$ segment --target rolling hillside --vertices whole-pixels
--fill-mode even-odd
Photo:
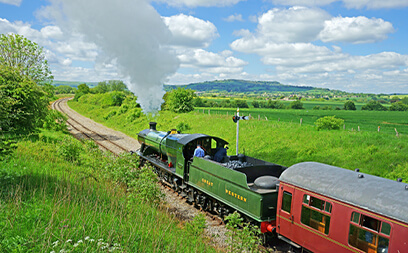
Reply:
[[[200,92],[226,92],[249,93],[261,93],[268,92],[266,93],[279,92],[305,92],[313,90],[319,90],[323,91],[323,89],[319,89],[311,87],[305,86],[293,86],[280,84],[279,82],[273,81],[255,81],[243,80],[230,79],[224,80],[209,81],[198,83],[193,83],[186,85],[165,85],[165,90],[167,91],[181,87],[195,90]]]

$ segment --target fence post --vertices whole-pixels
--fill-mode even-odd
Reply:
[[[303,119],[301,117],[300,122],[300,127],[302,124]]]
[[[280,118],[278,118],[278,122],[280,122]]]
[[[380,126],[378,126],[378,132],[380,132]]]
[[[265,116],[266,121],[268,121],[268,118]]]
[[[343,126],[343,130],[347,129],[346,128],[345,123]]]
[[[208,113],[210,116],[210,110],[209,108]]]
[[[258,121],[260,121],[260,115],[258,113]]]
[[[360,131],[360,126],[358,126],[358,131]]]
[[[399,137],[399,134],[396,128],[395,127],[396,136]]]

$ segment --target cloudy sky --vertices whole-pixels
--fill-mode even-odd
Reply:
[[[56,80],[79,81],[100,81],[110,79],[123,79],[133,83],[164,82],[171,84],[186,84],[195,82],[234,78],[238,79],[279,81],[284,84],[312,86],[354,92],[381,93],[408,93],[408,0],[221,0],[83,0],[0,0],[0,33],[19,33],[43,46]],[[160,75],[154,77],[150,70]]]

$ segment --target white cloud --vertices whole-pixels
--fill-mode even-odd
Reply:
[[[373,9],[390,8],[400,8],[408,6],[408,1],[404,0],[271,0],[274,4],[290,6],[296,5],[307,6],[321,6],[328,5],[335,2],[341,2],[348,8],[362,9],[363,8]]]
[[[293,6],[297,5],[304,6],[322,6],[330,4],[334,2],[336,2],[339,0],[272,0],[273,3],[279,5]]]
[[[23,0],[0,0],[0,3],[10,4],[11,5],[20,6],[22,1]]]
[[[193,8],[194,7],[200,7],[223,6],[229,6],[239,3],[237,2],[246,1],[244,0],[221,0],[223,1],[217,0],[154,0],[157,2],[162,2],[172,6],[185,6]]]
[[[229,22],[240,21],[240,22],[244,21],[242,17],[242,14],[234,14],[236,15],[231,15],[228,17],[224,19],[223,20],[227,22]]]
[[[163,17],[164,22],[169,28],[173,35],[173,37],[170,43],[176,46],[189,47],[193,48],[208,47],[211,42],[214,38],[218,36],[217,29],[214,24],[209,21],[205,21],[192,16],[188,16],[183,14],[173,16],[169,17]]]
[[[297,7],[284,10],[274,9],[263,14],[258,19],[259,24],[256,31],[252,33],[247,30],[241,30],[234,34],[243,36],[230,44],[231,49],[240,52],[259,55],[266,68],[270,73],[260,75],[259,79],[278,80],[284,84],[306,85],[362,92],[392,92],[396,90],[401,90],[400,87],[407,87],[406,80],[400,77],[390,78],[390,73],[404,69],[408,69],[408,55],[404,55],[393,52],[382,52],[365,56],[353,55],[343,52],[339,46],[334,46],[330,49],[325,46],[312,44],[313,41],[320,39],[324,42],[337,42],[360,43],[376,42],[385,39],[389,33],[394,31],[392,24],[381,19],[361,17],[345,18],[339,17],[333,18],[320,11],[304,7]],[[303,24],[305,21],[303,13],[315,13],[313,21]],[[299,36],[302,30],[306,30],[304,34]]]
[[[187,50],[184,52],[179,54],[179,58],[181,63],[181,67],[185,68],[189,68],[198,69],[201,71],[211,73],[235,73],[242,72],[244,66],[248,64],[248,63],[240,59],[233,57],[231,51],[224,51],[218,54],[216,53],[206,51],[202,49],[196,49],[194,50]]]
[[[354,8],[359,9],[366,8],[371,9],[392,8],[398,8],[407,7],[408,5],[408,1],[404,0],[343,0],[343,2],[346,6],[348,8]]]
[[[267,38],[268,41],[281,42],[306,42],[315,40],[317,36],[324,26],[324,21],[331,18],[328,13],[320,9],[314,9],[303,7],[292,7],[288,9],[277,9],[277,8],[270,10],[262,15],[258,19],[258,24],[257,33],[261,36]]]
[[[373,18],[369,19],[366,17],[361,16],[357,17],[336,17],[330,20],[326,20],[325,23],[324,29],[320,32],[319,37],[323,42],[346,42],[358,44],[361,43],[371,43],[383,40],[387,38],[387,34],[394,32],[394,28],[390,22],[387,22],[382,19]]]

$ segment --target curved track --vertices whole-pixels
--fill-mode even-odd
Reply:
[[[52,108],[65,114],[68,118],[66,122],[77,134],[74,135],[78,138],[83,138],[90,139],[94,141],[103,149],[111,152],[116,155],[125,152],[131,151],[117,143],[112,140],[117,137],[114,136],[103,134],[95,131],[73,118],[64,104],[71,98],[64,98],[56,101],[52,104]]]

